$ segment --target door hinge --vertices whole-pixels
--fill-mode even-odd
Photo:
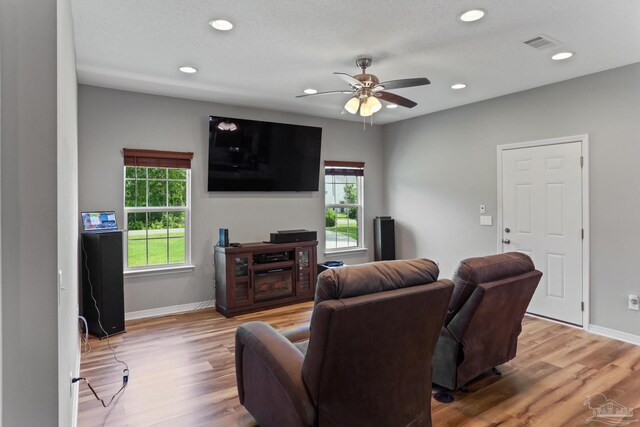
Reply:
[[[581,305],[581,311],[585,312],[584,311],[584,303],[582,300]]]
[[[581,229],[581,237],[583,241],[584,239],[584,229]]]
[[[582,155],[580,158],[580,167],[582,168],[584,164],[584,158]]]

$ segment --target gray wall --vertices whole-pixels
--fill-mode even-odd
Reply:
[[[323,191],[296,193],[208,193],[206,189],[208,145],[208,115],[218,115],[323,127],[322,158],[365,161],[365,243],[370,248],[368,253],[338,257],[350,263],[366,262],[373,258],[372,235],[372,218],[383,214],[382,127],[363,128],[361,124],[188,100],[79,85],[79,206],[81,210],[109,209],[117,211],[119,220],[123,221],[123,167],[122,148],[144,148],[194,152],[192,171],[192,262],[196,265],[195,272],[137,278],[126,278],[125,283],[125,308],[127,312],[205,301],[213,298],[213,247],[217,240],[217,229],[227,227],[233,242],[249,242],[267,240],[271,231],[304,228],[319,231],[319,260],[323,260],[324,198]]]
[[[388,125],[384,129],[384,154],[386,174],[386,202],[397,221],[398,256],[403,257],[426,256],[440,261],[441,275],[450,278],[457,263],[463,258],[496,252],[496,227],[479,227],[479,204],[487,204],[487,214],[497,217],[496,145],[589,133],[590,143],[591,323],[640,336],[640,313],[627,310],[627,295],[640,293],[634,258],[640,251],[640,240],[637,227],[640,202],[638,187],[640,171],[636,164],[640,158],[640,63],[624,67]]]
[[[75,384],[70,395],[70,372],[74,377],[79,375],[80,353],[78,335],[78,171],[77,114],[77,82],[75,66],[75,55],[70,0],[58,0],[58,22],[57,29],[58,59],[57,67],[58,89],[57,172],[57,201],[58,269],[61,273],[61,288],[58,303],[58,414],[60,426],[74,426],[77,419],[77,404],[79,383]]]
[[[2,420],[5,426],[52,426],[58,423],[57,278],[56,202],[56,133],[56,0],[5,0],[0,2],[1,106],[1,192],[2,216],[1,220],[2,254],[2,346],[3,409]]]

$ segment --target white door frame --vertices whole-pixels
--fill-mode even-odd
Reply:
[[[2,379],[3,364],[2,361],[3,348],[2,325],[2,250],[1,227],[0,228],[0,427],[2,427],[3,403],[3,385],[4,383]],[[0,75],[0,158],[1,156],[1,124],[2,120],[1,107],[1,93],[2,81]],[[0,214],[1,212],[1,190],[0,192]],[[1,170],[0,172],[0,185],[1,183]]]
[[[582,241],[582,298],[584,303],[584,307],[582,319],[582,327],[585,331],[589,330],[590,318],[590,234],[589,207],[589,141],[588,134],[581,134],[572,136],[541,140],[498,145],[497,152],[497,252],[502,253],[502,239],[503,221],[502,206],[503,202],[502,197],[502,182],[503,152],[507,150],[540,146],[577,142],[581,142],[582,159],[583,163],[581,171],[582,193],[582,227],[584,231],[584,237]]]

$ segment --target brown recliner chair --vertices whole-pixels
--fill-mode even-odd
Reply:
[[[496,255],[467,259],[461,262],[453,276],[454,288],[445,322],[440,335],[432,361],[433,369],[433,383],[450,390],[456,390],[474,378],[514,358],[516,354],[517,339],[521,331],[522,318],[542,275],[540,271],[536,270],[531,259],[525,254],[513,252]]]
[[[431,369],[430,362],[453,288],[450,280],[437,281],[438,268],[431,260],[419,260],[379,262],[328,270],[319,275],[314,308],[311,319],[309,341],[295,344],[264,322],[251,322],[238,327],[236,334],[236,374],[240,401],[262,427],[277,426],[431,426]]]

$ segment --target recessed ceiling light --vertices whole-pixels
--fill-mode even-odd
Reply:
[[[198,72],[197,71],[197,69],[193,67],[189,66],[181,66],[179,69],[181,72],[190,74]]]
[[[209,25],[215,29],[221,31],[227,31],[232,29],[234,25],[230,22],[226,20],[221,19],[217,19],[209,22]]]
[[[386,104],[386,108],[390,109],[394,109],[398,107],[398,105],[396,104],[391,103],[387,105]]]
[[[457,90],[466,88],[466,84],[462,83],[458,83],[451,86],[452,89]]]
[[[309,89],[305,89],[304,92],[305,94],[309,94],[309,95],[318,93],[318,91],[317,90],[312,88],[307,88]]]
[[[464,22],[471,22],[476,21],[481,19],[486,15],[486,11],[482,9],[472,9],[467,11],[466,11],[459,16],[459,19]]]
[[[573,56],[575,54],[572,52],[559,52],[561,53],[554,54],[552,57],[552,59],[557,61],[567,59]]]

